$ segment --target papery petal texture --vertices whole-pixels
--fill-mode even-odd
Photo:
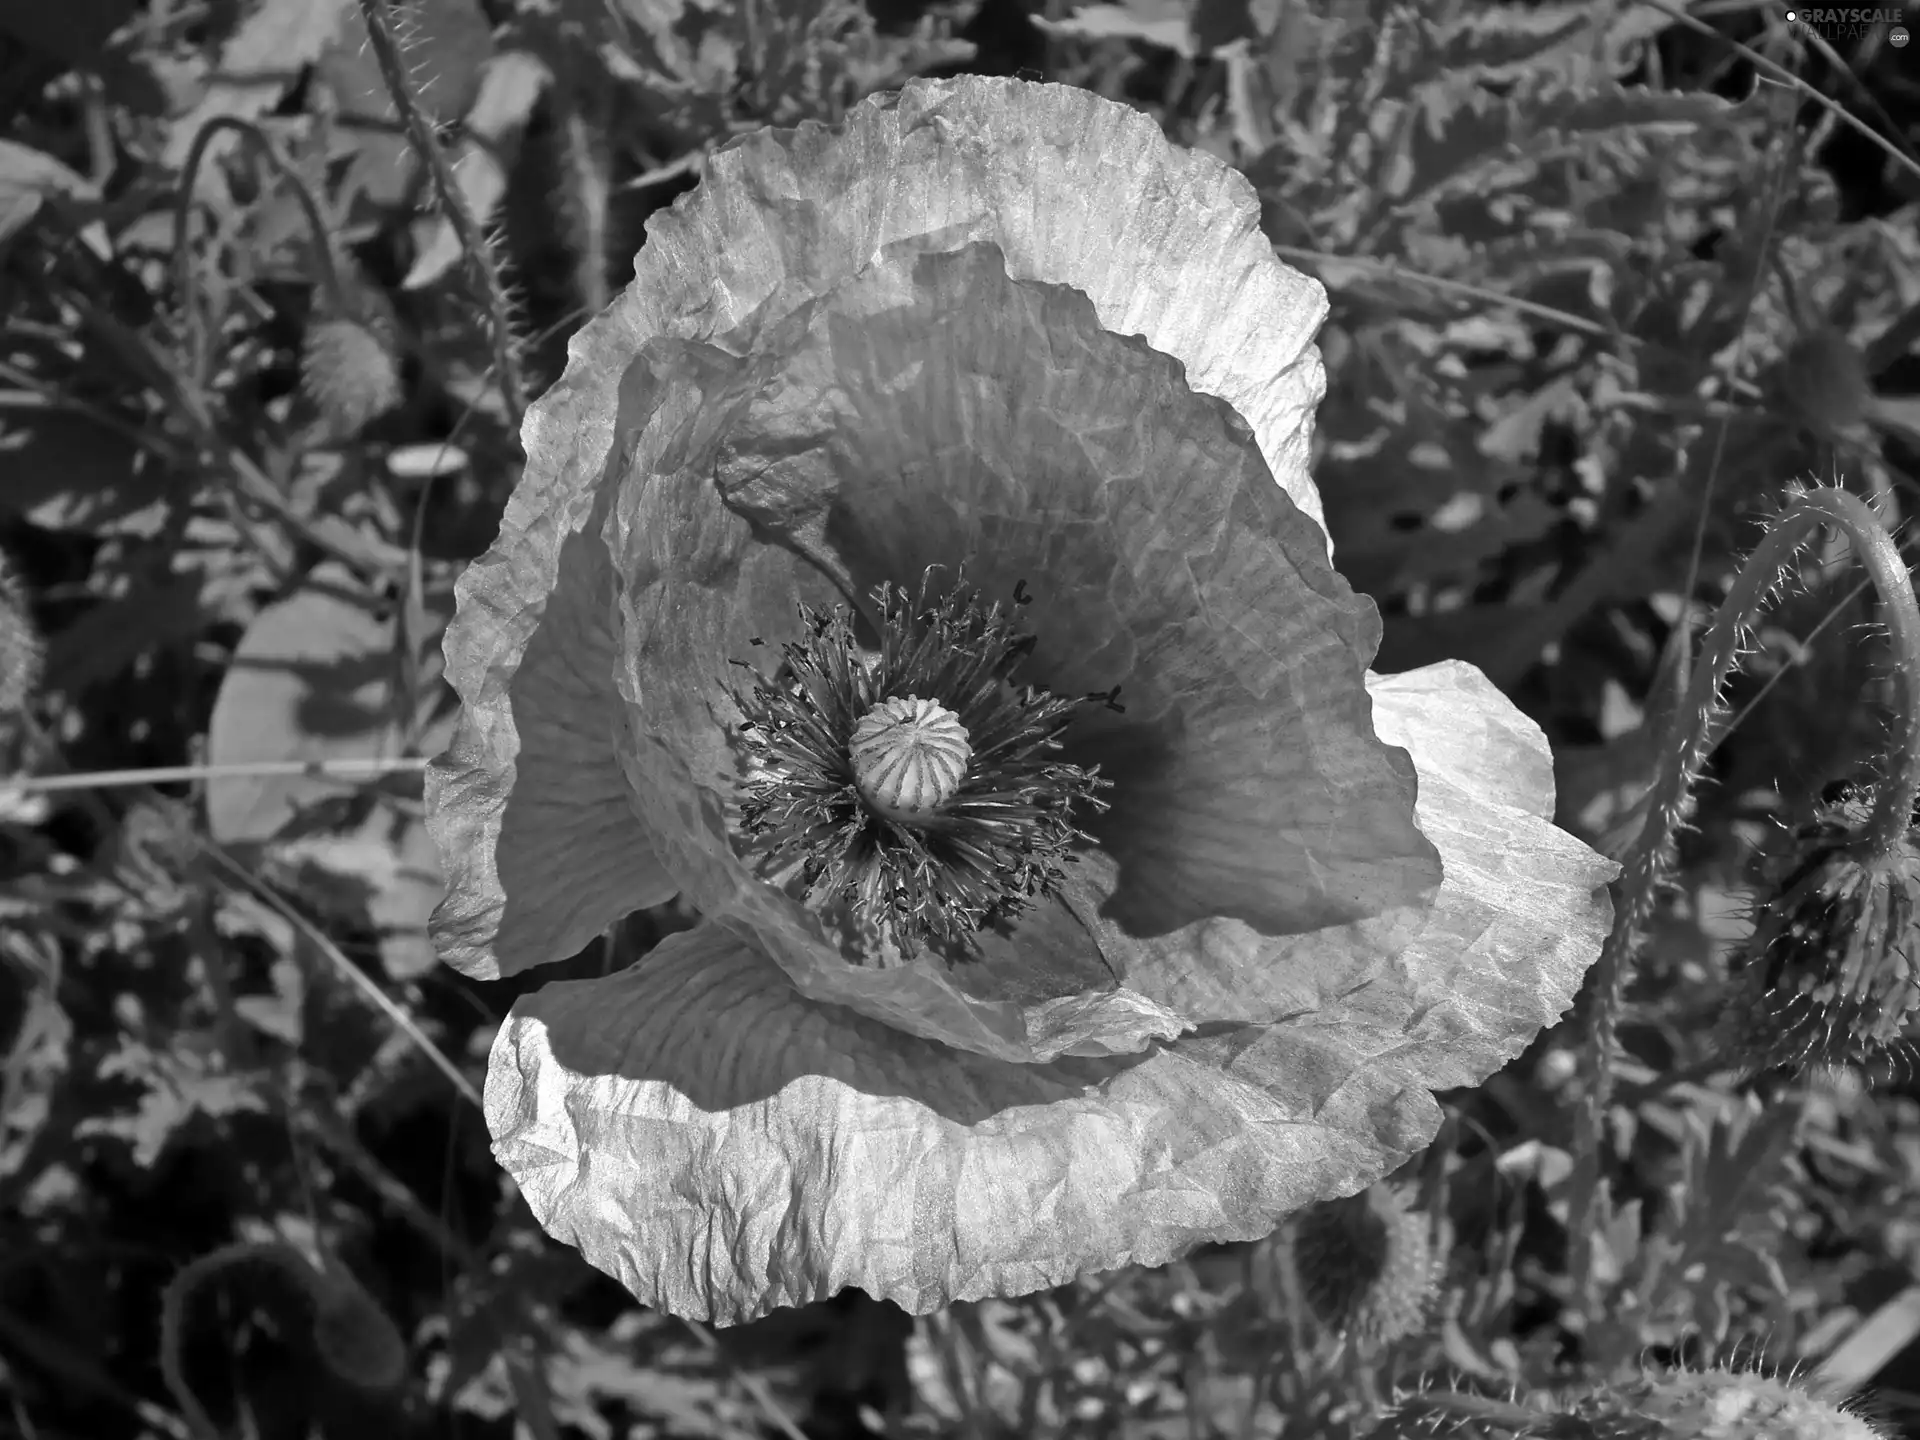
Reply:
[[[1476,670],[1447,665],[1371,681],[1382,733],[1408,747],[1423,779],[1419,816],[1446,861],[1446,882],[1421,931],[1393,965],[1353,991],[1274,1024],[1236,1026],[1155,1045],[1145,1053],[1023,1066],[957,1050],[801,995],[747,933],[713,920],[670,940],[621,975],[550,986],[518,1003],[494,1045],[485,1099],[496,1151],[544,1226],[654,1307],[730,1323],[857,1286],[919,1314],[953,1300],[1028,1292],[1114,1265],[1164,1263],[1200,1241],[1257,1237],[1301,1205],[1363,1188],[1430,1141],[1440,1119],[1432,1090],[1483,1081],[1566,1009],[1611,920],[1604,886],[1616,867],[1550,826],[1552,781],[1545,740]]]
[[[1275,484],[1246,427],[1227,406],[1186,388],[1178,364],[1136,338],[1109,335],[1077,290],[1010,279],[994,246],[947,252],[889,249],[864,271],[745,342],[651,342],[629,374],[624,403],[638,423],[605,536],[619,588],[619,684],[631,721],[625,760],[635,793],[651,796],[661,858],[705,915],[734,917],[812,999],[837,1001],[928,1038],[1016,1061],[1126,1051],[1204,1020],[1271,1019],[1264,1004],[1236,1012],[1225,990],[1199,1018],[1128,993],[1120,946],[1104,952],[1084,917],[1046,906],[1005,938],[1028,978],[1022,995],[1006,994],[1002,967],[949,966],[934,956],[882,972],[850,964],[799,905],[758,885],[730,843],[726,801],[740,781],[729,693],[743,659],[797,634],[794,599],[830,600],[836,571],[851,592],[964,559],[971,584],[1007,597],[1027,581],[1035,649],[1024,673],[1060,694],[1123,692],[1126,706],[1077,722],[1066,751],[1111,775],[1110,813],[1093,829],[1117,873],[1093,906],[1130,932],[1164,933],[1222,915],[1300,938],[1332,929],[1345,985],[1416,927],[1441,877],[1437,854],[1414,822],[1412,763],[1374,737],[1363,675],[1379,630],[1373,609],[1328,567],[1317,531]]]
[[[492,552],[464,573],[457,588],[460,608],[446,640],[449,678],[465,702],[452,746],[428,768],[426,818],[448,880],[447,895],[433,914],[432,929],[442,959],[475,978],[491,978],[573,954],[621,916],[671,898],[680,888],[656,860],[654,843],[619,770],[614,744],[625,722],[608,679],[615,664],[614,638],[604,604],[611,580],[604,544],[584,523],[594,498],[590,491],[568,509],[547,509],[521,490],[510,501],[502,536],[512,527],[515,544]]]
[[[622,440],[642,420],[629,405],[628,369],[650,338],[713,343],[752,317],[767,325],[868,266],[881,248],[904,240],[950,250],[980,240],[999,246],[1011,275],[1073,286],[1086,295],[1106,330],[1136,335],[1181,362],[1194,390],[1224,400],[1244,419],[1271,474],[1304,513],[1318,520],[1319,502],[1306,471],[1312,411],[1325,386],[1312,338],[1327,308],[1321,287],[1278,262],[1259,232],[1257,200],[1243,178],[1213,158],[1172,148],[1149,117],[1070,87],[971,77],[920,83],[864,101],[835,132],[815,125],[742,137],[714,154],[701,187],[650,223],[631,286],[570,342],[567,374],[529,413],[522,433],[529,462],[494,545],[461,580],[459,611],[447,634],[448,676],[463,704],[456,742],[428,771],[430,823],[451,880],[434,928],[449,963],[483,978],[566,957],[617,915],[669,896],[682,884],[661,866],[648,805],[624,780],[614,715],[598,684],[607,656],[611,572],[599,530],[611,471],[623,471]]]
[[[493,547],[463,578],[445,649],[463,715],[452,747],[428,771],[429,816],[451,880],[434,935],[449,964],[485,978],[564,958],[621,915],[680,892],[704,917],[617,975],[550,986],[519,1001],[494,1043],[484,1101],[496,1152],[543,1226],[657,1308],[730,1323],[857,1286],[916,1312],[1267,1233],[1290,1210],[1370,1184],[1433,1138],[1439,1089],[1479,1083],[1566,1009],[1608,926],[1610,864],[1552,826],[1551,762],[1541,733],[1470,666],[1373,677],[1378,614],[1333,571],[1305,458],[1324,379],[1311,339],[1326,311],[1320,287],[1274,260],[1246,182],[1212,158],[1176,150],[1147,116],[1070,88],[967,77],[870,98],[840,125],[747,136],[713,155],[701,186],[651,223],[631,287],[573,339],[566,376],[528,413],[526,469]],[[1033,646],[1016,678],[1109,701],[1079,707],[1060,754],[1112,782],[1064,885],[981,940],[976,958],[869,966],[744,838],[738,685],[800,631],[796,602],[823,609],[960,565],[988,600],[1022,593]]]

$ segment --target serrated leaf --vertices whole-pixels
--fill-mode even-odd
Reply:
[[[1770,1213],[1786,1154],[1798,1136],[1800,1117],[1791,1107],[1759,1108],[1756,1103],[1742,1108],[1726,1107],[1710,1115],[1688,1112],[1681,1161],[1685,1174],[1669,1188],[1672,1217],[1648,1242],[1628,1284],[1644,1296],[1651,1312],[1705,1325],[1711,1341],[1723,1339],[1732,1321],[1735,1295],[1783,1295],[1787,1287],[1776,1260],[1765,1251],[1777,1240],[1778,1222]]]
[[[1168,0],[1135,0],[1128,4],[1099,4],[1080,8],[1064,19],[1053,21],[1037,16],[1030,17],[1032,25],[1049,35],[1093,41],[1115,39],[1138,40],[1192,59],[1200,52],[1184,5]]]
[[[1429,23],[1421,44],[1400,46],[1406,54],[1386,89],[1387,98],[1406,98],[1430,85],[1443,84],[1459,90],[1471,82],[1487,80],[1539,82],[1555,80],[1583,82],[1589,73],[1620,74],[1630,69],[1638,47],[1664,31],[1670,22],[1662,13],[1643,6],[1572,4],[1569,0],[1523,8],[1509,4],[1475,7],[1450,6],[1450,13]]]
[[[1729,102],[1708,94],[1663,92],[1636,87],[1616,86],[1597,90],[1562,90],[1503,99],[1480,92],[1447,91],[1430,94],[1425,102],[1424,123],[1409,132],[1403,182],[1392,187],[1397,203],[1406,206],[1431,198],[1500,164],[1515,165],[1544,156],[1575,137],[1594,137],[1632,129],[1686,130],[1725,117],[1732,109]]]
[[[156,1050],[136,1037],[123,1036],[119,1048],[98,1065],[99,1079],[129,1081],[139,1088],[133,1109],[84,1118],[75,1129],[81,1137],[103,1136],[125,1141],[135,1165],[150,1170],[184,1127],[197,1118],[222,1119],[238,1113],[264,1113],[268,1108],[258,1077],[226,1071],[213,1044],[182,1033],[166,1050]]]
[[[1431,69],[1416,84],[1435,79],[1493,78],[1540,65],[1592,27],[1594,14],[1592,6],[1560,4],[1525,12],[1504,6],[1467,17],[1449,29],[1422,62]]]

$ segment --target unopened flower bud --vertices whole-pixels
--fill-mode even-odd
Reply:
[[[1644,1375],[1624,1383],[1598,1386],[1574,1400],[1573,1411],[1600,1440],[1757,1440],[1878,1440],[1878,1432],[1869,1422],[1808,1391],[1758,1373],[1672,1371]]]
[[[313,1337],[316,1353],[334,1376],[357,1389],[373,1393],[391,1392],[405,1382],[408,1366],[408,1350],[404,1337],[381,1305],[353,1277],[333,1271],[318,1279],[313,1287],[315,1303]]]
[[[1384,1344],[1416,1332],[1424,1322],[1436,1281],[1436,1265],[1426,1216],[1410,1208],[1404,1196],[1391,1186],[1377,1185],[1361,1194],[1311,1205],[1294,1217],[1292,1240],[1293,1262],[1308,1306],[1328,1329],[1374,1344]]]
[[[1819,808],[1813,821],[1796,832],[1794,846],[1774,870],[1718,1039],[1722,1056],[1747,1071],[1856,1063],[1896,1044],[1920,1003],[1920,853],[1911,830],[1888,851],[1875,853],[1862,836],[1873,807],[1869,792],[1852,788]]]
[[[381,414],[394,407],[401,398],[400,374],[392,353],[371,328],[357,320],[341,317],[318,321],[310,328],[302,351],[302,385],[326,419],[346,434],[355,434]]]

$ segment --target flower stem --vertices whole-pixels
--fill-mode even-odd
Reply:
[[[1834,491],[1866,514],[1866,522],[1848,533],[1857,559],[1868,573],[1882,601],[1882,616],[1895,654],[1895,723],[1886,754],[1891,764],[1879,787],[1866,832],[1869,853],[1875,858],[1890,854],[1905,838],[1912,825],[1915,803],[1920,797],[1920,604],[1916,603],[1911,576],[1890,534],[1855,497]]]
[[[348,306],[334,257],[333,240],[310,188],[256,125],[237,116],[216,116],[203,125],[195,136],[177,186],[173,223],[173,262],[176,293],[185,328],[187,378],[196,389],[204,385],[207,359],[204,326],[193,281],[188,234],[199,171],[213,139],[230,130],[242,138],[292,190],[310,230],[319,281],[333,307],[344,312]]]
[[[517,431],[525,412],[525,390],[513,332],[512,306],[494,249],[482,232],[457,184],[433,124],[417,100],[396,39],[387,0],[359,0],[372,49],[397,112],[427,172],[435,194],[482,286],[495,369],[511,423]]]
[[[1613,1087],[1615,1039],[1635,944],[1650,914],[1673,851],[1673,835],[1690,808],[1692,788],[1723,729],[1717,723],[1725,712],[1722,690],[1741,653],[1741,638],[1800,550],[1824,526],[1840,529],[1879,592],[1895,653],[1897,719],[1887,754],[1889,762],[1866,833],[1873,854],[1885,854],[1904,838],[1920,786],[1920,617],[1910,577],[1886,528],[1862,500],[1843,490],[1826,486],[1798,496],[1747,559],[1706,634],[1686,692],[1673,715],[1667,757],[1649,794],[1646,820],[1626,856],[1613,923],[1591,976],[1593,997],[1586,1045],[1589,1082],[1576,1133],[1569,1216],[1571,1297],[1579,1314],[1592,1319],[1597,1298],[1593,1293],[1594,1231],[1604,1222],[1600,1152]]]

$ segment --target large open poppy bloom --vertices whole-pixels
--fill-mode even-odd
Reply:
[[[684,893],[704,918],[616,975],[549,986],[518,1003],[494,1043],[484,1100],[497,1154],[545,1227],[656,1308],[732,1322],[857,1286],[911,1309],[1056,1285],[1087,1269],[1163,1262],[1202,1240],[1262,1236],[1289,1210],[1362,1188],[1432,1138],[1438,1089],[1478,1083],[1564,1010],[1606,931],[1608,863],[1551,826],[1551,760],[1540,733],[1469,666],[1370,676],[1380,621],[1332,569],[1307,464],[1324,293],[1271,255],[1246,182],[1212,158],[1176,150],[1143,115],[1072,88],[968,77],[870,98],[839,127],[756,133],[718,151],[701,186],[653,223],[626,293],[574,338],[567,374],[527,417],[528,464],[493,548],[465,575],[445,649],[464,710],[455,744],[429,771],[428,808],[451,881],[434,930],[448,964],[488,978],[567,957],[626,913]]]

